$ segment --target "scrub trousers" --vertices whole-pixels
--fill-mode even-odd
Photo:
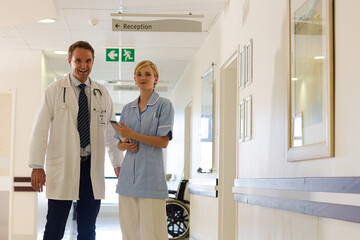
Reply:
[[[119,193],[119,219],[122,232],[123,240],[168,240],[167,224],[166,211],[166,199],[137,198],[121,195]]]
[[[78,233],[77,240],[95,240],[95,225],[100,206],[101,201],[94,199],[90,175],[90,167],[91,163],[90,159],[85,161],[81,161],[80,183],[79,194],[79,199],[75,210],[77,215],[77,229]],[[58,240],[62,239],[64,234],[66,223],[73,200],[58,200],[48,199],[48,207],[47,220],[43,240]]]

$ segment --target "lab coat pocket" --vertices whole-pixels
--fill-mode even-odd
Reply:
[[[60,158],[48,159],[46,161],[46,181],[51,182],[62,182],[63,179],[62,178],[64,175],[64,167],[63,169],[64,163],[64,157],[58,157]]]

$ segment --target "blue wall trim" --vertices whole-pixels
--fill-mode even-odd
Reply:
[[[234,179],[234,187],[245,188],[258,188],[262,189],[283,190],[297,191],[318,192],[325,192],[348,193],[360,193],[360,177],[325,177],[321,178],[254,178]]]
[[[301,200],[288,199],[272,197],[241,194],[234,194],[234,200],[239,202],[273,208],[296,212],[311,215],[329,218],[360,223],[360,207],[356,206],[352,206],[336,204],[316,202]]]
[[[343,193],[360,194],[360,177],[321,177],[317,178],[254,178],[234,179],[234,187],[241,189],[263,189],[283,191],[321,192],[334,193]],[[360,207],[340,204],[293,199],[283,198],[279,197],[261,196],[249,194],[238,193],[234,193],[234,200],[240,202],[291,211],[312,215],[360,223]]]
[[[190,188],[189,191],[192,194],[200,195],[216,198],[218,197],[218,191],[216,190],[210,190],[194,189]]]
[[[215,189],[218,185],[218,178],[214,178],[212,179],[189,179],[189,192],[192,194],[200,195],[217,198],[218,196],[218,190]],[[214,188],[214,190],[205,189],[202,187],[212,187]]]

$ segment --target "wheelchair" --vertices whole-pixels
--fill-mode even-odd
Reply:
[[[190,224],[189,219],[190,221],[190,211],[189,206],[190,202],[184,199],[185,191],[188,180],[181,180],[178,187],[177,191],[169,190],[170,197],[166,201],[167,224],[169,240],[178,240],[186,238],[189,234]]]

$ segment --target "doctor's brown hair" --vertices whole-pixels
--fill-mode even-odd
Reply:
[[[88,42],[84,41],[78,41],[74,43],[69,47],[68,52],[68,58],[71,59],[73,54],[73,52],[76,48],[80,48],[84,49],[89,50],[92,52],[93,59],[95,58],[94,54],[94,50],[93,48]]]

